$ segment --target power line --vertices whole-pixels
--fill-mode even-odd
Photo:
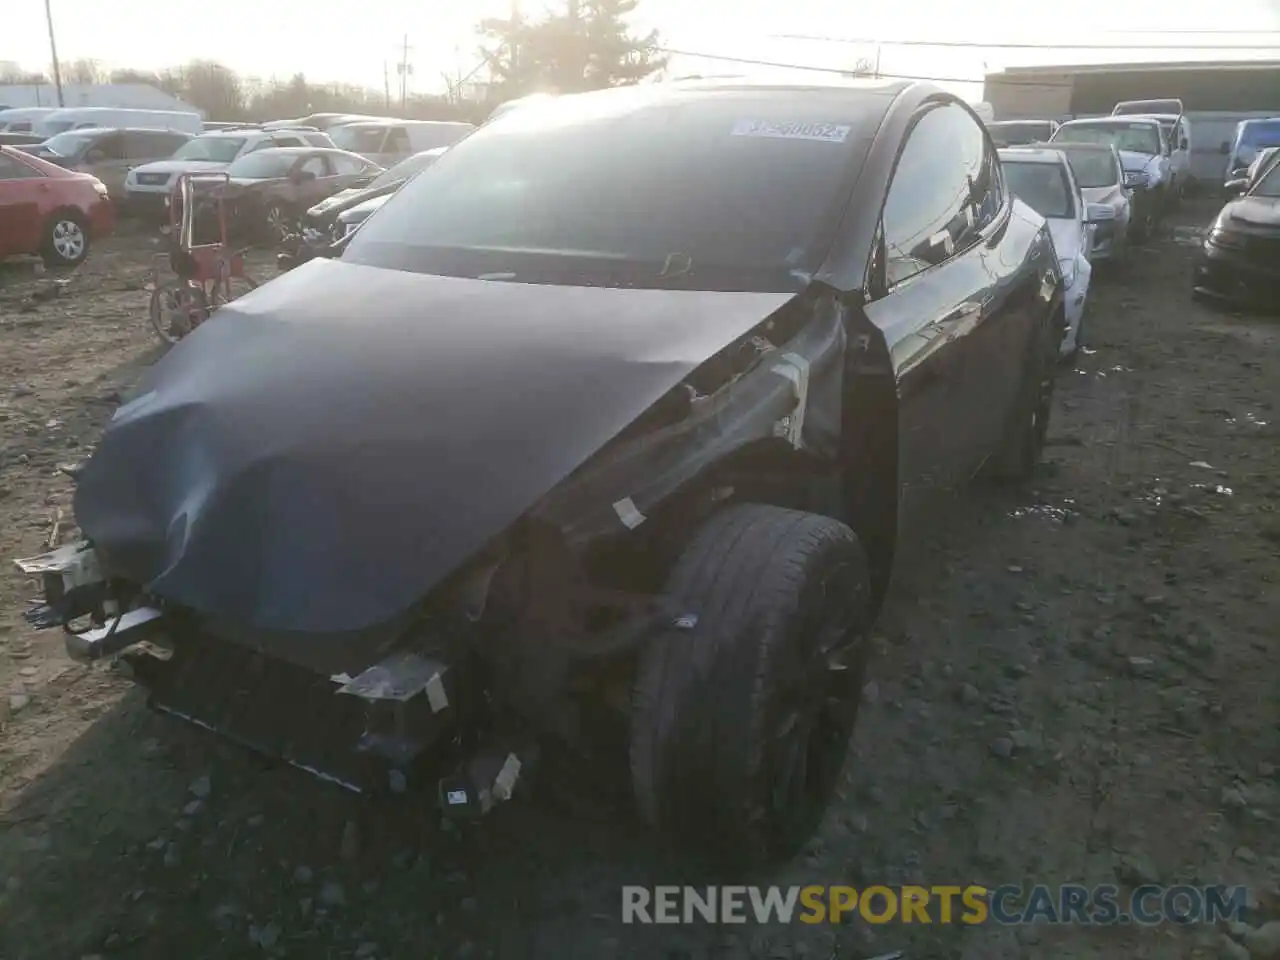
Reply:
[[[1048,50],[1193,50],[1218,52],[1233,50],[1259,50],[1280,51],[1280,42],[1274,41],[1268,43],[1212,45],[1198,44],[1164,44],[1154,45],[1137,42],[1113,44],[1093,43],[1030,43],[1008,42],[901,40],[882,40],[870,38],[843,38],[801,34],[772,34],[772,38],[781,39],[863,45],[882,45],[907,47]]]
[[[784,69],[839,75],[848,77],[856,72],[849,68],[840,68],[805,65],[687,51],[661,46],[657,50],[671,55]],[[879,78],[950,83],[983,84],[983,79],[893,74],[882,72]],[[1054,89],[1070,88],[1074,85],[1070,82],[1003,79],[999,81],[1002,86],[1021,86]]]

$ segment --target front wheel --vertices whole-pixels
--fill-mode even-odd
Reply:
[[[52,217],[47,225],[41,252],[42,258],[49,267],[66,267],[75,266],[84,261],[88,254],[89,248],[88,232],[82,219],[78,214],[67,212],[59,212]]]
[[[716,513],[694,536],[668,577],[666,591],[687,613],[676,626],[650,643],[639,656],[633,695],[630,754],[634,794],[643,819],[666,834],[701,851],[738,864],[767,862],[790,856],[815,830],[838,782],[859,707],[867,652],[864,634],[869,613],[870,582],[866,556],[851,528],[825,516],[764,505],[742,504]]]

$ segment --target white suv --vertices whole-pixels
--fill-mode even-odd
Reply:
[[[286,130],[233,129],[208,132],[189,140],[168,159],[140,165],[130,170],[125,179],[125,206],[128,211],[140,216],[158,218],[165,215],[166,201],[179,174],[223,170],[242,155],[269,147],[310,146],[309,134],[302,131]]]

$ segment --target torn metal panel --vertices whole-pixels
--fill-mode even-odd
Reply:
[[[86,540],[64,545],[48,553],[35,557],[14,560],[19,570],[28,575],[57,575],[61,577],[64,591],[69,591],[75,587],[100,581],[103,577],[96,552],[90,547]]]
[[[606,449],[576,476],[555,489],[532,510],[530,515],[556,524],[569,543],[582,544],[595,538],[635,527],[662,502],[703,471],[750,444],[781,436],[793,445],[822,458],[833,459],[839,451],[846,333],[844,311],[837,298],[823,298],[809,322],[787,342],[761,354],[755,364],[710,396],[696,399],[686,419]]]
[[[367,700],[381,700],[404,701],[423,693],[427,695],[433,711],[438,713],[448,707],[449,702],[442,679],[448,668],[446,664],[410,651],[398,651],[344,683],[336,692],[355,696]]]

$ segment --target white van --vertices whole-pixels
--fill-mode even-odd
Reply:
[[[203,131],[203,121],[199,114],[192,112],[99,107],[81,107],[55,110],[41,118],[34,124],[33,133],[49,137],[72,129],[89,128],[104,128],[165,129],[197,135]]]
[[[450,146],[476,129],[474,125],[464,122],[444,121],[381,120],[350,123],[329,128],[328,133],[337,147],[360,155],[384,167],[389,167],[413,155],[431,149]]]
[[[57,109],[52,107],[25,107],[21,108],[12,108],[0,111],[0,132],[17,133],[28,133],[32,132],[34,124]]]

